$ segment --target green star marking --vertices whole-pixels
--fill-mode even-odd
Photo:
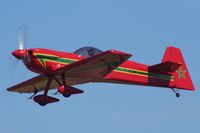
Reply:
[[[188,72],[186,70],[182,69],[181,65],[177,71],[176,71],[178,75],[178,79],[182,78],[186,79],[185,73]]]

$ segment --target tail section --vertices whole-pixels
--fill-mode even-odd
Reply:
[[[170,47],[167,47],[163,58],[162,61],[162,63],[167,62],[171,62],[176,63],[181,65],[173,72],[174,82],[175,83],[174,87],[177,88],[181,89],[194,91],[194,87],[191,79],[190,76],[189,72],[186,65],[180,49],[174,47],[168,46]]]

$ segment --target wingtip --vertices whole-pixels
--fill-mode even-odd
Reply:
[[[11,88],[8,88],[5,90],[10,91],[11,91]]]
[[[132,54],[127,53],[120,51],[112,49],[107,51],[111,52],[115,54],[124,55],[128,57],[128,58],[132,56]]]

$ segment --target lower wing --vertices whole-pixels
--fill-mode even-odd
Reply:
[[[38,75],[40,76],[37,76],[33,78],[16,85],[11,87],[7,89],[9,91],[23,93],[34,93],[37,88],[37,91],[44,91],[45,88],[48,80],[48,77],[42,75]],[[72,86],[70,85],[74,85],[90,82],[90,79],[80,78],[78,78],[66,77],[67,85]],[[50,89],[54,89],[58,87],[58,83],[54,80],[53,79],[51,84]],[[61,76],[55,76],[59,81],[59,82],[63,81],[61,79]]]

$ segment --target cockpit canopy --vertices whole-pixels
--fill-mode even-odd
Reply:
[[[92,47],[83,47],[79,49],[74,52],[76,54],[86,57],[90,57],[98,54],[104,52],[96,48]]]

